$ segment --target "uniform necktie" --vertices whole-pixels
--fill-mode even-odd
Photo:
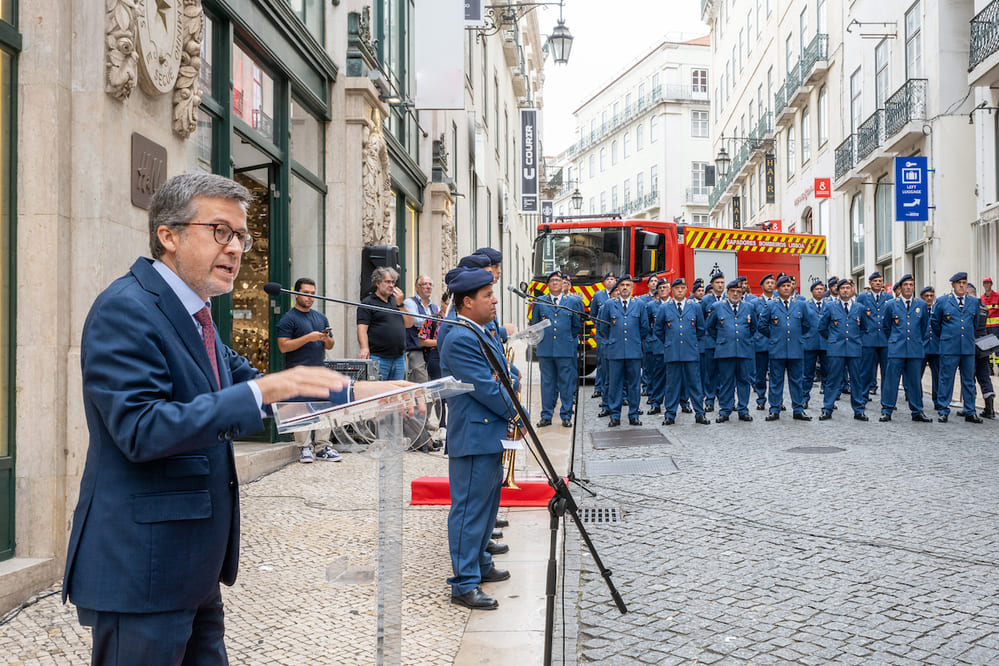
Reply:
[[[910,311],[911,301],[912,300],[906,300],[906,306],[907,312]]]
[[[207,305],[193,315],[194,318],[201,327],[201,332],[204,345],[218,386],[221,387],[220,378],[217,361],[215,347],[215,330],[209,307]]]
[[[737,304],[733,307],[734,314],[737,318],[738,312],[738,304]]]
[[[964,299],[963,297],[959,297],[958,300],[958,304],[960,309],[963,310],[963,303]]]
[[[675,303],[678,314],[682,314],[682,310],[681,305],[679,301],[675,301]]]

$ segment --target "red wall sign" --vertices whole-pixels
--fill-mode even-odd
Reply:
[[[817,198],[831,198],[831,178],[815,178],[814,183],[814,196]]]

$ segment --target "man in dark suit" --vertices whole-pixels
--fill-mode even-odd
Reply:
[[[231,441],[262,429],[261,406],[297,396],[346,400],[349,390],[347,379],[322,367],[300,366],[263,377],[244,358],[218,340],[207,299],[230,292],[243,255],[254,241],[247,231],[246,211],[251,195],[246,188],[221,176],[191,173],[169,179],[154,195],[149,214],[152,259],[140,258],[96,299],[85,322],[81,346],[83,396],[90,441],[68,548],[63,592],[77,607],[81,624],[93,627],[93,664],[143,665],[226,664],[220,580],[230,586],[236,578],[239,538],[238,490]]]

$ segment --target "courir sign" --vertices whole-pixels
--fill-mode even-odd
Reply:
[[[520,211],[526,213],[539,213],[539,157],[537,118],[537,109],[520,109],[521,127],[521,192]]]
[[[927,156],[914,156],[912,157],[895,157],[895,163],[896,219],[903,221],[928,221]]]

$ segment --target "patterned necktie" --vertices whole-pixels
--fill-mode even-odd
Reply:
[[[192,315],[201,327],[202,338],[205,346],[218,387],[221,387],[220,378],[217,361],[215,347],[215,331],[209,307],[206,306]]]

